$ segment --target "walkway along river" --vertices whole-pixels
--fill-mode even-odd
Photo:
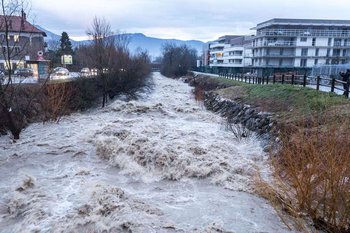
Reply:
[[[253,180],[257,173],[268,179],[270,173],[267,156],[263,152],[258,140],[253,137],[239,141],[235,140],[230,132],[225,130],[224,119],[204,109],[193,99],[191,87],[179,81],[166,78],[157,73],[153,73],[155,88],[153,92],[141,100],[126,102],[117,100],[105,108],[83,113],[77,113],[63,118],[59,124],[33,124],[24,130],[19,141],[13,144],[7,136],[0,137],[0,232],[210,232],[290,232],[267,201],[252,194]]]

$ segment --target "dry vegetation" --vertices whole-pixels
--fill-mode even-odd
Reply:
[[[69,102],[72,96],[73,92],[72,85],[68,83],[59,83],[55,84],[50,84],[46,86],[47,97],[46,100],[47,100],[45,105],[46,111],[46,117],[45,121],[50,121],[59,122],[59,121],[63,115],[67,114],[67,111],[69,106]]]
[[[275,181],[273,187],[260,179],[257,182],[257,193],[266,198],[279,210],[289,213],[294,219],[297,226],[303,232],[303,220],[310,218],[316,228],[328,233],[341,233],[350,232],[350,101],[334,94],[317,92],[313,90],[287,85],[248,85],[224,79],[216,79],[212,83],[218,83],[217,87],[224,85],[232,87],[216,91],[227,98],[257,106],[263,111],[269,111],[278,116],[278,128],[275,136],[279,138],[278,150],[271,151],[271,155],[275,169]],[[208,83],[208,80],[200,82],[198,76],[196,80],[202,84],[201,90],[214,90],[213,86],[206,89],[203,83]]]
[[[304,212],[311,217],[317,227],[328,232],[348,232],[350,228],[350,185],[349,181],[350,175],[350,120],[334,122],[318,122],[319,126],[310,129],[304,128],[300,128],[295,132],[292,133],[284,132],[282,139],[282,145],[280,150],[275,158],[274,164],[278,175],[291,185],[294,190],[298,208],[299,210]]]

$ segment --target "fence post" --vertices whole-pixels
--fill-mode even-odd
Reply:
[[[269,74],[267,77],[266,84],[269,84]]]
[[[316,90],[319,90],[320,84],[320,76],[317,76]]]
[[[294,81],[296,80],[294,80],[295,78],[293,73],[292,76],[291,84],[294,85]]]
[[[276,77],[274,73],[273,78],[273,83],[274,85],[276,81]]]
[[[282,83],[283,85],[285,81],[285,77],[283,73],[282,78]]]
[[[350,79],[348,78],[347,80],[345,94],[346,97],[349,98],[350,84]]]
[[[247,76],[245,76],[245,78],[244,82],[247,83]]]
[[[265,77],[263,75],[262,79],[262,83],[263,85],[265,81]]]
[[[335,81],[336,81],[335,77],[332,77],[331,84],[331,92],[334,92],[335,86]]]
[[[306,84],[307,78],[306,74],[304,74],[303,79],[303,87],[306,87]]]
[[[251,76],[248,77],[249,81],[249,84],[251,84]]]

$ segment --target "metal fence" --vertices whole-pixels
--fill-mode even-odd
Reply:
[[[282,84],[299,85],[299,86],[315,88],[318,91],[325,91],[328,87],[328,91],[335,93],[341,93],[349,99],[350,78],[346,81],[341,80],[335,76],[327,76],[329,77],[319,75],[315,76],[287,74],[276,74],[269,76],[261,76],[261,77],[253,75],[236,73],[212,73],[218,75],[220,77],[232,80],[239,81],[251,84],[259,84],[263,85],[270,84],[274,84],[278,83]]]

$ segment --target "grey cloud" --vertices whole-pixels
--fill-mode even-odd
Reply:
[[[323,18],[346,19],[348,14],[350,3],[346,0],[321,1],[311,0],[306,1],[296,0],[267,0],[263,1],[255,0],[223,0],[219,1],[209,0],[130,0],[126,1],[116,0],[63,0],[53,2],[45,0],[33,0],[33,11],[38,13],[38,21],[43,27],[47,27],[51,29],[75,29],[75,33],[80,27],[81,35],[85,35],[86,30],[94,16],[104,16],[111,24],[113,28],[129,31],[129,29],[139,28],[141,32],[154,31],[158,28],[167,28],[174,31],[174,38],[198,39],[207,40],[221,34],[250,33],[249,27],[253,26],[260,22],[273,18],[279,17],[294,18]],[[171,31],[165,31],[165,35],[171,34]],[[64,6],[63,10],[59,6]]]

